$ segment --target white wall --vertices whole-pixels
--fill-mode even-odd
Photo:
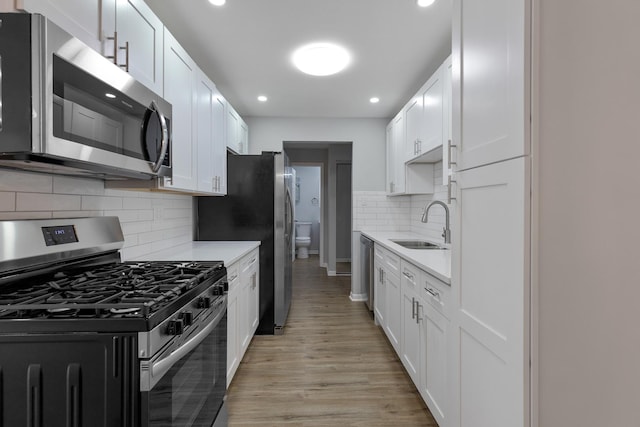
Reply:
[[[640,2],[631,0],[594,1],[574,0],[536,0],[539,14],[536,45],[538,79],[534,80],[540,101],[533,111],[534,121],[539,127],[534,139],[534,218],[538,217],[538,246],[535,252],[534,283],[538,305],[534,315],[538,322],[538,352],[533,356],[538,365],[539,426],[640,426],[640,268],[640,179],[638,164],[640,160],[640,54],[638,49]]]
[[[104,182],[99,180],[31,173],[1,169],[0,174],[0,219],[25,219],[66,218],[96,216],[115,216],[119,217],[125,238],[125,246],[122,252],[123,259],[129,259],[190,241],[193,233],[192,197],[162,193],[138,192],[104,189]]]
[[[324,119],[302,118],[267,118],[249,117],[245,119],[250,129],[250,141],[249,146],[252,154],[256,154],[262,151],[282,151],[283,141],[308,142],[352,142],[353,174],[353,189],[361,191],[381,191],[385,190],[386,146],[386,119]]]

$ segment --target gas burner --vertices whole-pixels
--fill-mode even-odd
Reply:
[[[141,310],[139,309],[141,308],[134,307],[131,307],[127,308],[111,308],[109,311],[113,314],[128,314],[135,313]]]
[[[68,314],[73,311],[75,311],[73,309],[65,307],[61,307],[59,308],[51,308],[46,310],[48,313],[56,315],[63,314]]]

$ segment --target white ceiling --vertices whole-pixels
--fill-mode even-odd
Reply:
[[[228,0],[224,7],[214,7],[206,0],[145,0],[238,112],[243,116],[300,117],[391,118],[419,88],[451,51],[451,0],[438,0],[429,8],[418,8],[413,0]],[[318,41],[327,41],[341,44],[352,53],[352,62],[348,69],[334,76],[314,77],[302,74],[291,65],[290,54],[301,45]],[[259,103],[256,97],[262,94],[268,96],[268,103]],[[372,95],[381,98],[378,104],[368,103]]]

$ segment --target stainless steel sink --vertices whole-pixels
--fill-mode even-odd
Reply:
[[[429,249],[444,250],[448,248],[445,248],[433,243],[421,240],[401,240],[389,239],[393,242],[405,248],[410,249]]]

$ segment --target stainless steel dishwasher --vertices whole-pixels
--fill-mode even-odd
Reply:
[[[363,290],[368,296],[366,303],[369,310],[373,312],[374,302],[374,242],[363,235],[360,235],[360,272],[363,286]]]

